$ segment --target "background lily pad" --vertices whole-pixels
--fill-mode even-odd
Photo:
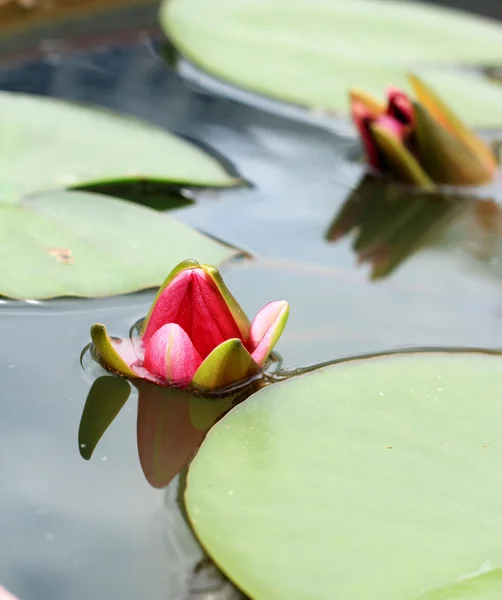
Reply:
[[[347,89],[358,86],[380,95],[388,84],[408,88],[404,73],[410,69],[423,77],[472,125],[489,126],[502,124],[502,87],[473,71],[459,69],[462,64],[481,68],[500,64],[502,53],[502,27],[496,22],[459,11],[409,2],[365,0],[217,0],[164,0],[161,19],[167,35],[183,55],[201,68],[226,81],[270,97],[312,107],[347,112]]]
[[[96,194],[72,191],[64,191],[35,196],[18,204],[0,203],[0,287],[0,295],[16,298],[40,299],[58,296],[100,297],[131,292],[160,285],[172,268],[187,257],[217,265],[235,255],[235,250],[203,235],[180,222],[156,211],[130,202]]]
[[[228,174],[218,161],[190,143],[166,131],[131,117],[122,116],[100,109],[92,109],[62,101],[27,95],[2,92],[0,98],[0,203],[15,202],[28,193],[121,180],[145,179],[167,183],[202,186],[230,186],[238,184],[240,180]]]
[[[447,354],[438,352],[384,356],[342,363],[264,389],[234,409],[212,428],[190,468],[185,499],[189,517],[201,542],[218,565],[254,600],[356,599],[361,600],[409,600],[452,599],[493,600],[499,598],[502,582],[501,433],[502,427],[502,356],[464,352]]]

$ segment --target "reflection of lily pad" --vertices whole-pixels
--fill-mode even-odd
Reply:
[[[238,180],[230,176],[216,160],[195,146],[170,133],[143,122],[101,110],[91,109],[65,102],[25,95],[0,92],[0,202],[15,202],[27,193],[94,183],[121,180],[147,179],[167,183],[209,186],[229,186],[237,184]]]
[[[46,194],[28,199],[19,204],[0,204],[0,253],[3,258],[0,262],[0,295],[18,298],[45,298],[59,296],[101,297],[131,292],[160,285],[172,268],[187,257],[194,257],[203,262],[217,265],[234,255],[236,251],[201,234],[164,214],[129,202],[89,193],[64,191],[58,193]]]
[[[448,67],[463,64],[485,66],[500,64],[502,53],[502,27],[495,22],[457,11],[409,2],[362,0],[232,0],[165,0],[162,12],[162,22],[171,40],[188,59],[214,75],[230,82],[268,96],[308,106],[343,111],[348,109],[347,90],[357,85],[380,96],[385,86],[392,83],[407,88],[404,71],[412,69],[430,82],[439,93],[447,98],[453,109],[473,125],[502,124],[502,88],[473,73],[451,71]],[[432,68],[433,64],[445,66],[443,70]]]
[[[502,582],[502,542],[500,490],[502,486],[502,445],[499,440],[502,427],[502,356],[474,353],[444,353],[434,352],[385,356],[342,363],[265,388],[229,413],[209,433],[189,471],[186,501],[189,517],[202,544],[219,566],[254,600],[291,600],[347,598],[360,600],[499,599]]]

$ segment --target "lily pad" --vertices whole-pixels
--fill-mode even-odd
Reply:
[[[502,26],[493,21],[455,10],[407,2],[378,0],[238,0],[164,0],[161,17],[164,28],[171,41],[186,58],[213,75],[231,83],[270,97],[315,108],[346,112],[348,108],[347,92],[350,87],[362,87],[375,94],[382,94],[386,85],[393,84],[409,90],[404,73],[411,70],[429,82],[467,122],[475,126],[502,125],[502,88],[476,72],[459,69],[465,65],[481,68],[500,64],[502,53]]]
[[[130,202],[96,194],[72,191],[63,191],[35,196],[17,204],[0,203],[0,256],[5,257],[0,263],[0,295],[21,299],[41,299],[61,296],[104,297],[159,286],[173,267],[188,257],[194,257],[202,262],[217,265],[235,255],[235,250],[207,237],[165,214]]]
[[[0,203],[16,202],[28,193],[117,181],[144,179],[173,184],[220,187],[236,185],[241,181],[228,174],[218,161],[197,147],[173,134],[142,121],[94,108],[88,108],[67,102],[21,94],[0,92],[0,160],[2,167],[0,177]]]
[[[185,498],[189,518],[201,543],[220,568],[253,600],[332,600],[338,598],[365,600],[497,600],[502,588],[502,446],[500,433],[502,429],[502,355],[469,352],[421,352],[374,357],[337,364],[267,387],[231,411],[210,432],[190,467]]]

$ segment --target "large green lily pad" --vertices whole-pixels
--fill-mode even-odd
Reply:
[[[236,408],[213,427],[191,465],[185,497],[189,518],[203,546],[224,572],[254,600],[449,600],[499,600],[502,589],[502,356],[479,353],[454,353],[430,352],[377,357],[343,363],[267,387]]]
[[[92,109],[67,102],[21,94],[0,92],[0,203],[15,202],[28,193],[107,182],[142,179],[177,184],[204,186],[230,186],[239,183],[238,179],[229,175],[217,160],[195,146],[168,132],[136,119],[115,114],[99,109]]]
[[[161,19],[167,34],[180,52],[195,64],[226,81],[270,97],[312,107],[345,112],[348,108],[347,93],[349,88],[358,86],[380,95],[389,83],[408,89],[404,73],[410,69],[423,77],[472,125],[489,126],[502,124],[502,87],[473,72],[455,70],[460,64],[483,67],[500,64],[502,53],[502,26],[495,22],[458,11],[410,2],[379,0],[221,0],[164,0]]]
[[[17,204],[0,204],[0,295],[15,298],[40,299],[59,296],[101,297],[131,292],[160,285],[172,268],[187,257],[194,257],[202,262],[217,265],[235,255],[235,250],[203,235],[167,215],[131,202],[112,198],[103,195],[72,191],[63,191],[35,196]]]

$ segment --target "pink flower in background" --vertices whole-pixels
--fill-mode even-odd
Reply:
[[[95,352],[105,368],[131,379],[145,379],[162,386],[184,388],[190,385],[208,391],[213,391],[245,380],[259,372],[264,365],[278,340],[287,322],[289,307],[286,301],[271,302],[262,308],[251,323],[237,302],[230,293],[216,268],[189,260],[177,266],[170,274],[160,289],[141,330],[141,338],[134,343],[129,340],[116,340],[109,337],[103,324],[96,324],[90,329]]]
[[[17,600],[19,599],[5,589],[4,587],[0,586],[0,600]]]
[[[464,185],[478,185],[490,182],[497,171],[497,163],[491,148],[472,131],[416,76],[409,76],[410,82],[418,100],[413,100],[404,92],[393,87],[388,88],[386,105],[361,90],[355,89],[350,91],[352,118],[359,132],[367,162],[371,167],[400,181],[431,189],[437,184]]]

